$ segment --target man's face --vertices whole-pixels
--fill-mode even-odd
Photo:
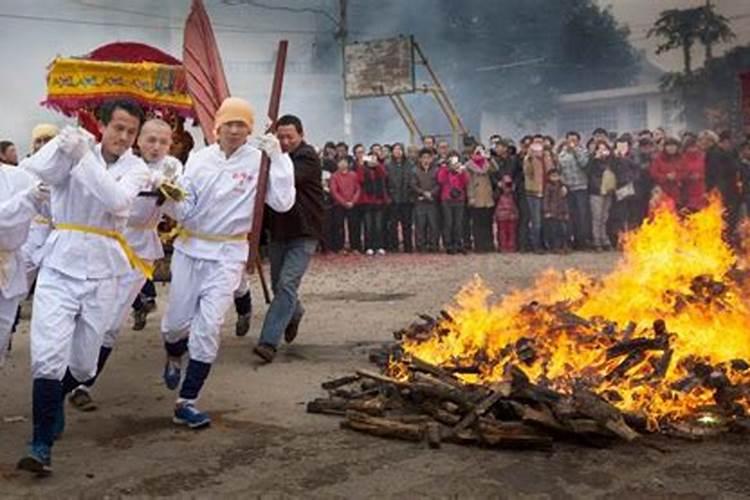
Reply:
[[[382,147],[379,145],[373,145],[371,148],[371,154],[379,158],[382,158],[382,152],[383,154]]]
[[[495,153],[499,156],[504,157],[507,153],[508,149],[506,145],[501,142],[497,142],[494,148]]]
[[[6,148],[3,158],[4,163],[11,165],[17,165],[18,163],[17,149],[16,149],[15,145],[11,145]]]
[[[678,145],[673,143],[670,143],[665,146],[665,152],[669,155],[675,155],[677,154],[679,150]]]
[[[36,153],[38,151],[46,144],[51,140],[53,139],[53,136],[40,136],[42,137],[37,137],[34,141],[32,145],[32,153]]]
[[[251,130],[247,124],[241,121],[232,121],[220,126],[218,132],[218,143],[223,151],[234,151],[241,147],[246,142]]]
[[[426,154],[419,156],[419,162],[421,167],[425,169],[429,168],[433,160],[432,155]]]
[[[114,110],[110,122],[106,125],[100,124],[100,131],[102,135],[101,143],[103,151],[116,157],[122,156],[128,149],[132,147],[136,139],[140,125],[139,119],[120,108]]]
[[[727,139],[719,141],[719,146],[722,150],[726,151],[730,151],[732,148],[732,144],[731,140]]]
[[[430,149],[434,148],[435,145],[434,140],[432,137],[426,137],[423,144],[425,148],[430,148]]]
[[[355,158],[358,163],[362,163],[365,155],[365,151],[363,147],[359,147],[354,150]]]
[[[602,133],[598,133],[593,136],[596,142],[604,141],[608,141],[608,137],[606,134]]]
[[[567,141],[569,146],[574,148],[578,146],[580,142],[580,139],[575,135],[572,134],[567,136]]]
[[[348,154],[347,148],[346,148],[342,146],[337,146],[336,149],[336,154],[338,158],[344,158],[349,155]]]
[[[148,163],[154,163],[164,158],[170,151],[172,143],[172,132],[170,128],[162,124],[147,122],[143,127],[138,140],[138,146],[141,152],[142,158]]]
[[[448,155],[450,148],[448,143],[444,141],[440,141],[442,142],[438,143],[437,150],[439,156],[444,158]]]
[[[663,130],[661,129],[656,129],[653,133],[653,137],[656,142],[661,142],[659,141],[663,140],[665,135]]]
[[[299,133],[294,125],[286,125],[278,126],[276,133],[282,148],[282,152],[289,153],[294,152],[300,145],[303,139],[303,135]]]
[[[396,160],[401,160],[404,156],[404,152],[400,145],[398,146],[393,147],[392,152],[392,158]]]

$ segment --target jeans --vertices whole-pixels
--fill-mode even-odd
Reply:
[[[571,222],[574,245],[576,249],[584,249],[590,242],[591,237],[590,233],[591,227],[591,221],[589,195],[587,189],[571,191],[568,197],[568,201],[571,218]]]
[[[368,205],[364,207],[365,246],[365,250],[376,250],[384,248],[383,233],[384,211],[385,207],[381,205]]]
[[[545,237],[547,247],[551,250],[556,251],[565,250],[568,235],[565,220],[552,217],[544,219]]]
[[[274,296],[264,319],[259,342],[277,347],[286,328],[291,321],[299,322],[304,314],[304,309],[298,299],[298,289],[317,246],[317,241],[309,238],[300,238],[287,241],[271,242],[269,248],[272,288]]]
[[[471,217],[471,224],[472,236],[475,252],[490,252],[494,250],[493,239],[493,215],[494,207],[484,208],[477,208],[471,207],[469,210]]]
[[[413,216],[413,204],[409,203],[394,203],[387,208],[386,227],[387,242],[386,246],[389,251],[399,251],[399,225],[401,228],[401,232],[404,252],[411,253],[413,248],[412,238]]]
[[[599,195],[590,195],[590,201],[592,217],[592,222],[593,244],[597,247],[607,247],[611,246],[607,233],[607,223],[609,218],[609,214],[612,203],[612,195],[603,196]]]
[[[348,232],[350,237],[350,248],[355,249],[352,236],[355,232],[354,223],[354,212],[355,208],[349,209],[340,205],[336,205],[332,208],[333,214],[333,221],[331,251],[336,252],[343,250],[345,246],[345,224],[348,228]]]
[[[464,212],[465,206],[463,202],[452,203],[450,202],[444,202],[442,206],[443,220],[443,241],[446,251],[453,252],[464,250],[463,243],[463,232]]]
[[[415,231],[415,239],[416,247],[419,252],[425,252],[436,251],[438,248],[439,230],[437,204],[430,202],[417,202],[414,207]]]
[[[541,197],[531,196],[527,196],[529,211],[530,226],[529,233],[532,250],[537,251],[542,250],[542,204],[543,200]]]
[[[349,213],[350,220],[348,225],[349,233],[349,239],[350,249],[353,251],[357,251],[361,252],[363,250],[362,241],[362,229],[364,213],[364,206],[358,205],[353,207]]]

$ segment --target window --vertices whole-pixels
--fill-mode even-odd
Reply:
[[[647,103],[644,99],[627,104],[627,129],[634,131],[641,130],[647,128]]]
[[[617,108],[614,106],[594,106],[590,107],[562,110],[558,116],[558,133],[561,135],[571,130],[580,132],[582,136],[586,136],[592,133],[594,129],[601,127],[610,130],[617,130],[618,126],[617,115]]]

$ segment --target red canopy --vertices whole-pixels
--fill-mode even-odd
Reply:
[[[134,42],[116,42],[101,46],[94,50],[84,57],[89,60],[132,63],[147,62],[174,65],[182,65],[181,61],[160,50],[145,44]]]

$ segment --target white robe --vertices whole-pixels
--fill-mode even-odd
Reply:
[[[117,301],[116,295],[118,279],[128,273],[131,268],[125,253],[114,239],[99,235],[57,228],[53,230],[44,247],[42,265],[37,281],[31,325],[32,378],[62,379],[67,367],[78,381],[85,381],[95,375],[98,356],[104,333],[111,323],[111,315]],[[109,166],[103,158],[100,146],[89,152],[76,164],[61,150],[57,139],[53,139],[31,158],[28,168],[50,187],[53,224],[75,224],[122,232],[134,201],[140,191],[150,189],[151,172],[141,160],[128,151]]]
[[[162,320],[161,329],[166,342],[175,343],[189,336],[188,347],[191,359],[212,364],[218,352],[221,326],[226,313],[233,303],[233,293],[239,286],[249,249],[246,239],[230,241],[212,241],[196,238],[177,238],[171,266],[172,280],[168,305]],[[261,151],[246,143],[228,159],[217,145],[211,145],[189,157],[181,183],[188,193],[184,202],[173,205],[173,217],[189,231],[216,236],[230,236],[246,234],[251,231],[261,156]],[[291,158],[285,153],[271,158],[266,203],[280,213],[291,209],[295,202],[294,170]]]
[[[15,321],[18,306],[27,292],[27,283],[22,252],[22,247],[28,236],[31,221],[36,214],[36,207],[31,195],[33,187],[36,183],[32,176],[16,167],[0,164],[0,365],[3,365],[12,328]]]

